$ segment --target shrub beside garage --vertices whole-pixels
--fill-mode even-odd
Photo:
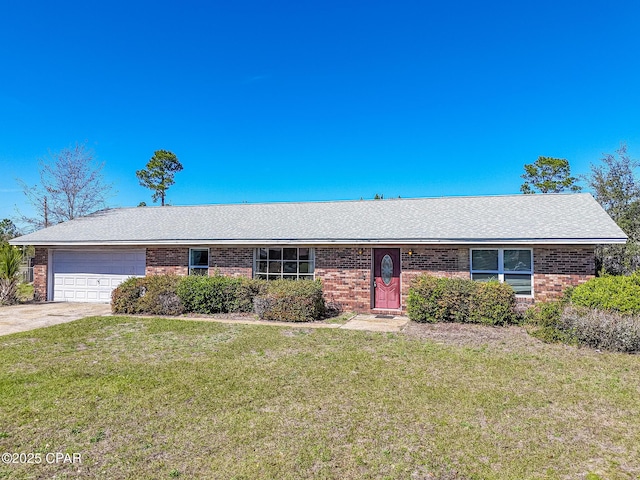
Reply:
[[[177,315],[184,313],[215,314],[222,313],[242,313],[255,312],[261,319],[280,321],[311,321],[323,319],[326,311],[321,282],[317,280],[313,281],[295,281],[285,280],[269,281],[219,275],[209,276],[188,276],[159,275],[139,278],[129,278],[112,292],[112,312],[118,314]]]
[[[136,277],[131,277],[119,285],[112,293],[112,300],[111,304],[113,313],[122,314],[178,315],[184,312],[184,305],[176,292],[180,277],[169,275],[158,275],[160,276]]]

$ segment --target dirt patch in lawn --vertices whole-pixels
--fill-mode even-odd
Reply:
[[[478,348],[485,346],[509,351],[518,350],[538,350],[546,348],[548,345],[529,335],[523,327],[516,326],[502,327],[493,327],[473,324],[445,323],[426,324],[413,322],[409,322],[402,332],[408,336],[423,339],[428,339],[437,343]]]

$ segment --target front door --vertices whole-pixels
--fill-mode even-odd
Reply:
[[[400,309],[400,249],[394,248],[380,248],[374,250],[374,308],[381,309]]]

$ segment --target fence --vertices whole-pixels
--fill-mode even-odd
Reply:
[[[29,266],[22,266],[20,270],[21,280],[24,283],[32,283],[34,279],[33,267]]]

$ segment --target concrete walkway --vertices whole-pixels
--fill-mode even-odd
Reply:
[[[111,316],[110,304],[75,303],[61,302],[47,302],[30,304],[0,307],[0,336],[69,322],[91,316]],[[239,318],[191,317],[168,317],[166,318],[225,323],[233,323],[257,325],[268,325],[284,327],[305,328],[327,328],[381,332],[400,332],[409,322],[408,317],[379,315],[357,314],[343,324],[316,322],[307,323],[283,322],[270,322],[254,319],[253,317]]]
[[[357,330],[380,332],[399,332],[408,324],[409,320],[407,317],[401,316],[358,314],[341,327],[342,329]]]
[[[337,323],[311,322],[285,322],[260,320],[256,319],[252,316],[240,317],[222,317],[194,316],[162,317],[150,315],[136,315],[140,317],[151,318],[183,319],[184,320],[234,324],[256,325],[312,329],[337,329],[356,330],[380,332],[399,332],[408,324],[409,320],[407,317],[399,316],[386,316],[363,314],[356,314],[343,324]]]

